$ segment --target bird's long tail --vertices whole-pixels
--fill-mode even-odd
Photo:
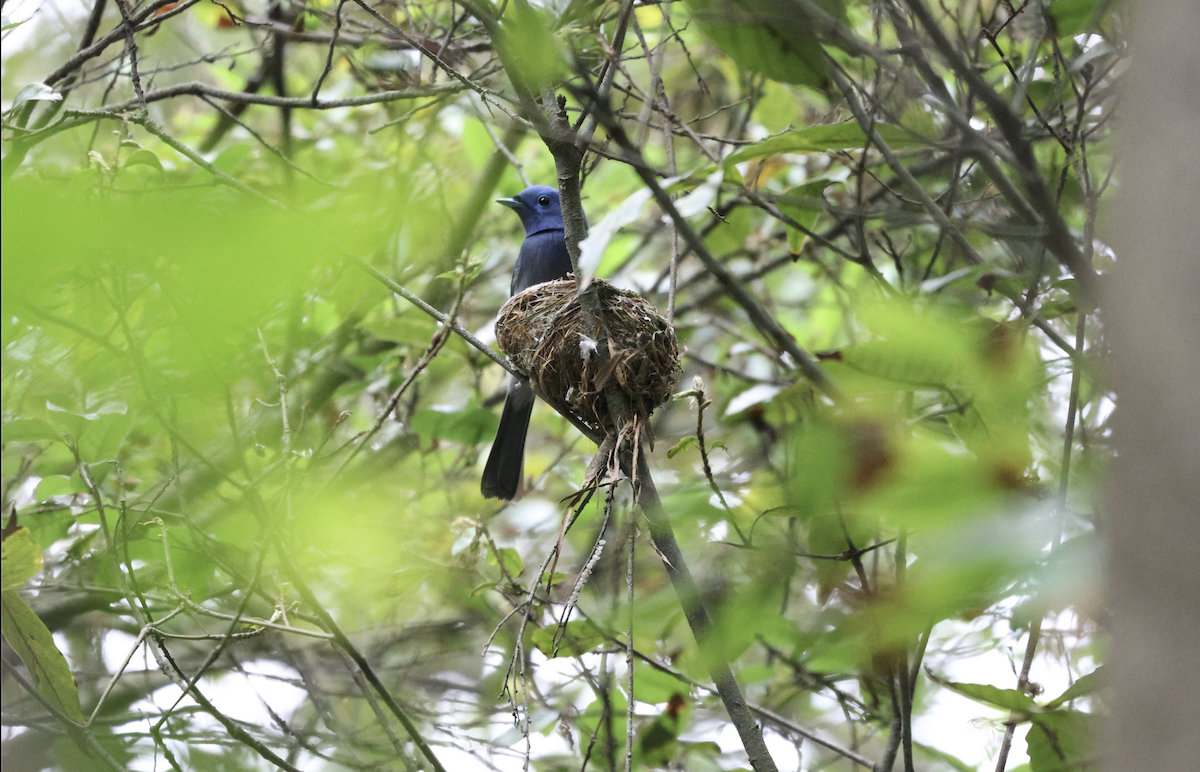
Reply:
[[[527,432],[535,397],[531,389],[526,384],[511,378],[509,385],[496,436],[486,463],[481,482],[481,492],[485,498],[513,499],[519,490],[523,473],[523,455]]]

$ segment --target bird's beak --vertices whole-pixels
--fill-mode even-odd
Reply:
[[[503,198],[495,200],[495,202],[513,210],[518,210],[518,211],[524,207],[523,202],[516,198]]]

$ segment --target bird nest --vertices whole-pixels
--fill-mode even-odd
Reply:
[[[603,433],[613,427],[603,389],[612,381],[628,397],[634,414],[643,418],[668,400],[681,371],[681,348],[672,328],[649,301],[634,293],[622,290],[598,279],[593,281],[601,306],[599,323],[607,333],[607,361],[601,365],[597,356],[598,329],[586,329],[574,279],[546,282],[517,293],[502,308],[495,328],[498,345],[539,392],[568,406],[582,422]]]

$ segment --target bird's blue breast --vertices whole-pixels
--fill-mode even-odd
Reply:
[[[543,282],[566,278],[572,269],[563,229],[546,230],[529,235],[524,239],[514,268],[510,293],[514,295],[532,286]]]

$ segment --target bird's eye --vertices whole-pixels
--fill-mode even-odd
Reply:
[[[542,206],[548,206],[550,203],[550,199],[546,196],[542,195],[537,199],[537,203]]]

